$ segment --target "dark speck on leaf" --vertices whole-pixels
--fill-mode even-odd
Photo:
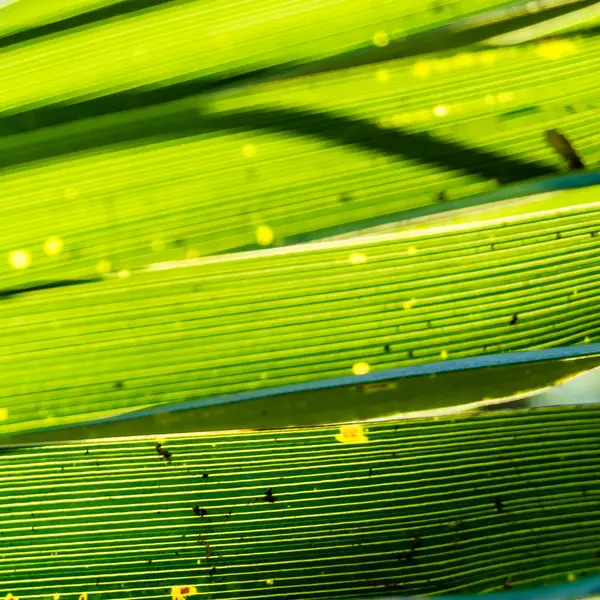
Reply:
[[[373,476],[372,475],[373,470],[372,467],[369,469],[369,477]]]
[[[208,543],[206,543],[205,548],[205,554],[206,558],[210,558],[213,554],[212,548],[210,544]]]
[[[562,233],[558,232],[556,234],[556,239],[561,239],[561,234]]]
[[[598,232],[596,231],[592,231],[590,235],[594,238],[598,237]]]
[[[496,509],[498,513],[502,512],[504,508],[504,505],[501,499],[499,498],[495,498],[494,503]]]
[[[346,193],[341,193],[338,197],[338,201],[344,203],[348,202],[352,199],[351,198],[350,194]]]
[[[205,479],[209,477],[209,474],[207,473],[203,473],[202,477]]]
[[[166,459],[169,464],[171,463],[172,457],[172,453],[170,452],[166,449],[162,448],[162,446],[160,443],[156,444],[156,450],[159,455],[160,456]]]
[[[87,449],[86,448],[85,455],[89,455],[89,450]]]
[[[114,385],[114,388],[117,389],[123,389],[124,385],[124,382],[122,381],[116,381]]]
[[[448,197],[446,192],[444,191],[442,191],[438,193],[436,198],[438,202],[444,202],[448,201]]]
[[[411,551],[404,552],[400,552],[396,554],[396,558],[397,560],[401,560],[412,561],[414,557],[414,550],[409,550]]]
[[[510,583],[510,576],[509,578],[508,576],[504,578],[503,583],[503,587],[505,590],[509,590],[512,589],[512,585]]]
[[[204,517],[205,516],[209,513],[208,512],[207,510],[196,505],[196,506],[193,507],[193,511],[196,516]]]
[[[384,347],[384,352],[389,353],[391,350],[391,348],[389,344],[385,344]]]
[[[210,569],[210,573],[209,576],[211,577],[215,574],[216,570],[216,566],[213,566],[211,570]]]
[[[264,500],[264,501],[269,502],[274,502],[278,499],[273,495],[272,488],[271,488],[265,493]]]
[[[593,552],[593,558],[597,560],[600,559],[600,551],[598,550],[597,550]]]
[[[412,350],[409,350],[408,353],[408,358],[412,358],[411,359],[415,356],[414,355]]]
[[[510,322],[510,325],[514,325],[517,324],[518,320],[518,315],[516,314],[514,314]]]
[[[152,560],[150,558],[147,562],[148,564],[152,564]]]
[[[177,248],[182,247],[184,246],[185,242],[186,241],[182,239],[178,239],[173,241],[173,246]]]

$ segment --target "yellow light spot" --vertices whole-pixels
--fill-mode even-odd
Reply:
[[[98,263],[96,268],[98,273],[101,274],[107,274],[111,272],[111,264],[108,260],[104,259],[101,259]]]
[[[437,105],[433,110],[434,115],[438,117],[443,117],[448,115],[449,114],[449,110],[447,106],[441,105]]]
[[[353,424],[349,425],[342,425],[340,428],[340,433],[335,436],[336,440],[342,443],[367,443],[368,439],[365,434],[363,426],[360,424]]]
[[[441,352],[441,356],[442,360],[446,360],[448,357],[448,352],[445,350],[444,350]]]
[[[272,585],[274,584],[274,580],[272,579],[267,579],[266,582],[268,585]]]
[[[192,247],[191,247],[187,249],[185,257],[187,259],[193,259],[198,258],[199,254],[199,253],[196,248]]]
[[[410,299],[412,300],[405,301],[403,304],[404,311],[405,310],[410,310],[414,305],[414,299]]]
[[[117,274],[118,277],[121,278],[125,278],[129,277],[130,273],[130,271],[126,269],[121,269]]]
[[[267,225],[259,225],[256,230],[256,238],[258,243],[262,246],[268,246],[273,242],[274,238],[274,233],[272,229]]]
[[[574,573],[569,573],[568,576],[568,581],[570,582],[574,582],[576,579],[576,577]]]
[[[381,31],[383,32],[378,32],[374,34],[373,39],[373,44],[379,47],[384,47],[388,45],[389,43],[389,38],[387,34],[388,33]]]
[[[584,339],[584,343],[590,343],[590,337],[588,336],[587,335]]]
[[[408,249],[408,253],[409,255],[413,255],[416,254],[417,250],[415,246],[410,246]]]
[[[79,600],[87,600],[88,596],[87,597],[87,593],[82,593],[81,595],[80,593]]]
[[[1,409],[0,407],[0,421],[5,421],[8,417],[8,410],[6,407],[2,407]]]
[[[151,247],[154,252],[159,252],[163,250],[165,245],[163,240],[160,239],[152,240]]]
[[[25,250],[18,250],[11,253],[9,257],[10,264],[16,269],[25,269],[31,265],[31,256],[29,252]]]
[[[577,51],[577,46],[572,42],[568,40],[547,40],[539,43],[537,47],[537,54],[542,58],[550,60],[557,60],[576,53]]]
[[[358,376],[367,374],[370,370],[370,367],[368,363],[364,362],[361,361],[354,364],[352,368],[353,373]]]
[[[485,52],[480,55],[480,61],[482,65],[490,66],[491,65],[495,64],[497,57],[496,53],[492,51],[487,51],[489,52]]]
[[[44,242],[44,250],[47,255],[51,256],[60,254],[63,248],[63,242],[59,237],[55,236],[51,236]]]
[[[376,72],[376,80],[380,83],[385,83],[389,82],[390,78],[390,75],[388,70],[384,69],[378,69]]]
[[[365,254],[358,252],[353,252],[350,256],[348,261],[352,264],[359,264],[363,263],[367,261],[367,257]]]
[[[447,60],[441,59],[440,60],[436,60],[432,62],[432,65],[433,69],[440,73],[444,73],[448,72],[451,68],[451,64]]]
[[[462,68],[468,68],[474,66],[475,62],[475,57],[470,53],[458,53],[454,58],[454,63],[457,67]]]
[[[180,599],[184,600],[189,595],[196,594],[198,589],[194,586],[172,586],[171,591],[171,595],[173,599]]]
[[[257,151],[256,147],[252,144],[245,144],[243,147],[242,151],[244,155],[248,158],[256,157]]]
[[[60,596],[60,594],[56,593],[53,596],[53,600],[59,600]]]
[[[426,61],[418,61],[414,66],[413,70],[415,76],[422,78],[428,77],[431,72],[431,68],[430,64]]]
[[[78,194],[78,190],[75,188],[70,187],[65,190],[64,195],[66,199],[71,200],[77,198]]]

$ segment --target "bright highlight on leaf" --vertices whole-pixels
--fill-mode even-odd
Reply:
[[[449,114],[449,110],[447,106],[441,105],[437,105],[433,110],[434,115],[438,117],[443,117],[448,115]]]
[[[389,43],[389,38],[386,32],[377,32],[373,37],[373,42],[376,46],[381,47],[387,46]]]
[[[47,255],[52,256],[59,255],[63,248],[63,242],[59,237],[55,236],[51,236],[44,242],[44,251]]]
[[[130,273],[130,271],[126,269],[121,269],[117,274],[119,278],[125,278],[129,277]]]
[[[273,242],[274,238],[274,233],[272,229],[267,225],[259,225],[256,230],[256,238],[258,243],[262,246],[268,246]]]
[[[32,264],[31,256],[29,252],[25,250],[18,250],[12,252],[9,257],[9,261],[12,266],[16,269],[24,269],[28,268]]]
[[[370,372],[370,367],[368,363],[364,362],[358,362],[353,365],[352,370],[355,375],[364,375]]]
[[[272,585],[274,584],[274,580],[272,579],[267,579],[266,582],[268,585]]]
[[[257,151],[256,147],[252,144],[246,144],[245,146],[244,144],[242,151],[244,155],[248,158],[256,157]]]
[[[390,78],[389,71],[386,69],[378,69],[376,72],[376,80],[380,83],[385,83],[389,82]]]
[[[103,275],[107,274],[111,272],[111,264],[108,260],[104,259],[103,259],[98,262],[96,269],[98,273]]]
[[[441,356],[442,360],[446,360],[448,357],[448,352],[445,350],[444,350],[441,352]]]
[[[349,260],[350,264],[359,264],[363,263],[367,261],[367,256],[364,254],[359,252],[355,252],[350,255]]]
[[[336,440],[342,443],[367,443],[368,439],[365,434],[363,424],[351,424],[349,425],[342,425],[340,428],[340,433],[335,436]]]
[[[8,410],[6,407],[2,407],[1,409],[0,407],[0,421],[3,421],[7,419],[8,417]]]

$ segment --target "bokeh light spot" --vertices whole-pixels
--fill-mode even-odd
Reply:
[[[55,236],[51,236],[44,242],[44,251],[47,255],[52,256],[59,255],[63,248],[63,242],[59,237]]]
[[[274,233],[271,227],[267,225],[261,225],[256,228],[256,238],[258,243],[262,246],[268,246],[273,242],[274,238]]]
[[[96,268],[98,273],[103,275],[111,272],[111,264],[108,260],[104,259],[101,259],[98,263]]]
[[[130,271],[126,269],[121,269],[117,274],[118,277],[121,278],[125,278],[129,277],[130,273]]]
[[[349,260],[350,264],[359,264],[363,263],[367,261],[367,256],[364,254],[359,252],[355,252],[350,255]]]
[[[373,42],[376,46],[380,47],[384,47],[388,45],[389,43],[389,38],[386,32],[381,31],[376,33],[375,33],[373,37]]]
[[[348,425],[343,425],[340,427],[340,431],[335,437],[336,440],[342,443],[367,443],[368,439],[365,434],[364,428],[362,424],[352,424]]]
[[[16,269],[24,269],[28,268],[31,264],[32,260],[29,252],[25,250],[18,250],[10,253],[9,260],[10,264]]]
[[[361,361],[356,363],[355,363],[352,368],[353,373],[358,376],[359,375],[363,375],[368,374],[370,370],[370,365],[366,362]]]
[[[4,421],[7,420],[8,416],[8,409],[5,407],[1,407],[0,410],[0,421]]]
[[[434,115],[438,117],[443,117],[448,115],[449,114],[449,110],[447,106],[441,105],[437,105],[433,110]]]
[[[390,78],[389,70],[381,68],[376,71],[376,80],[380,83],[385,83],[389,82]]]
[[[448,357],[448,352],[445,350],[443,350],[440,355],[442,359],[442,360],[446,360]]]
[[[243,147],[242,151],[244,155],[248,158],[251,158],[256,156],[257,152],[256,146],[252,144],[245,144]]]

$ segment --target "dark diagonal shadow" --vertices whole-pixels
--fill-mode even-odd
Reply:
[[[115,18],[129,15],[146,10],[176,3],[181,4],[187,0],[120,0],[112,4],[94,9],[56,21],[35,26],[21,31],[15,32],[0,38],[0,48],[6,48],[21,43],[30,42],[42,37],[60,33],[64,34],[73,29]]]
[[[76,286],[103,281],[102,277],[89,277],[91,278],[79,279],[58,280],[47,282],[39,282],[32,284],[6,289],[0,289],[0,300],[4,300],[9,299],[39,291],[71,287]]]
[[[535,162],[527,162],[496,152],[472,148],[458,142],[439,139],[425,132],[407,132],[395,129],[385,130],[368,120],[336,113],[287,108],[258,108],[219,114],[203,114],[197,109],[193,110],[189,108],[163,118],[159,116],[127,126],[109,127],[95,132],[83,131],[80,136],[69,135],[62,139],[55,139],[44,145],[24,147],[0,153],[0,169],[97,148],[134,143],[140,145],[187,138],[204,134],[216,134],[233,131],[267,131],[323,139],[369,151],[422,163],[436,165],[448,170],[459,170],[477,175],[484,179],[495,179],[504,184],[557,173],[557,169]]]

